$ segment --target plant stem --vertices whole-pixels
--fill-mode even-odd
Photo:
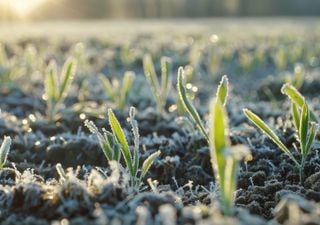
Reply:
[[[223,202],[224,202],[223,205],[223,212],[225,216],[230,217],[233,215],[233,208],[228,200],[224,199]]]
[[[299,168],[299,174],[300,184],[303,185],[304,181],[304,170],[305,162],[305,158],[303,155],[301,161]]]

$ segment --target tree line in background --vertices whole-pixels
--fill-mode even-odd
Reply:
[[[56,0],[54,1],[48,1],[44,3],[36,9],[29,15],[30,19],[79,19],[118,18],[172,18],[195,17],[230,16],[263,16],[284,15],[301,16],[299,15],[311,16],[320,15],[320,0]],[[9,13],[9,19],[15,19],[14,13]],[[1,19],[1,10],[0,17]]]

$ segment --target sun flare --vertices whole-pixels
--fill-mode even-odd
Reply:
[[[4,5],[16,13],[21,16],[25,16],[29,14],[33,9],[45,1],[46,0],[2,0],[1,2],[0,0],[0,5]]]

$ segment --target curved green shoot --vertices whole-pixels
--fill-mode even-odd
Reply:
[[[281,92],[289,97],[290,100],[294,103],[301,109],[303,106],[305,102],[305,98],[303,96],[293,85],[287,83],[283,85],[281,89]],[[310,116],[313,121],[317,123],[320,123],[320,120],[316,114],[310,109],[309,108],[310,114]]]
[[[9,154],[11,144],[12,142],[10,137],[9,136],[5,136],[0,148],[0,169],[2,169],[5,164],[7,160],[8,152]]]
[[[108,112],[108,116],[110,127],[111,125],[112,132],[115,136],[117,139],[117,140],[121,145],[121,151],[130,174],[135,174],[133,163],[132,161],[133,161],[132,155],[124,132],[121,127],[119,122],[111,109],[109,109]]]
[[[185,109],[189,114],[192,119],[196,124],[200,131],[207,140],[209,141],[209,136],[208,138],[207,132],[199,115],[195,108],[189,100],[187,96],[187,93],[184,82],[185,82],[184,77],[184,71],[182,67],[181,66],[178,70],[177,87],[178,92],[183,105]]]
[[[282,151],[290,157],[297,166],[301,166],[299,164],[293,156],[292,154],[287,147],[283,144],[279,138],[274,132],[261,118],[251,111],[247,109],[243,109],[243,111],[247,118],[253,123],[263,132],[279,147]]]

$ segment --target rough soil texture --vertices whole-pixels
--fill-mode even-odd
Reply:
[[[43,87],[40,79],[31,79],[30,84],[22,85],[23,78],[17,78],[15,86],[2,81],[0,88],[0,136],[9,135],[14,139],[6,167],[0,171],[0,225],[17,224],[54,224],[88,224],[102,225],[107,224],[161,224],[166,225],[181,224],[241,224],[245,225],[272,224],[320,224],[320,140],[318,135],[305,167],[305,180],[300,184],[298,172],[291,160],[266,137],[248,122],[242,112],[242,108],[247,107],[253,110],[272,126],[286,146],[294,152],[295,139],[293,126],[289,117],[289,103],[281,94],[280,89],[284,79],[272,61],[272,54],[266,51],[266,62],[262,70],[258,65],[249,71],[239,68],[237,58],[241,51],[255,52],[259,41],[255,45],[235,48],[222,64],[228,74],[232,89],[228,106],[232,144],[244,144],[249,146],[254,159],[246,164],[241,163],[236,194],[236,212],[233,218],[223,218],[218,207],[218,194],[210,159],[210,152],[205,140],[196,129],[191,131],[185,126],[177,123],[176,118],[180,115],[176,112],[168,112],[165,117],[159,117],[143,76],[141,60],[143,55],[143,45],[149,37],[147,35],[133,39],[131,58],[124,61],[122,47],[94,39],[86,41],[88,59],[86,67],[80,67],[69,96],[65,102],[65,108],[55,122],[48,122],[45,118],[46,104],[42,98]],[[83,113],[100,128],[109,129],[106,113],[111,104],[104,94],[96,77],[96,73],[103,72],[110,76],[120,77],[126,69],[134,70],[138,77],[133,88],[134,92],[130,97],[130,104],[137,108],[137,120],[139,125],[142,160],[157,150],[161,150],[161,155],[152,167],[139,191],[129,188],[126,172],[118,165],[108,163],[103,154],[95,137],[90,134],[84,123]],[[220,76],[205,76],[205,59],[199,59],[198,70],[199,78],[196,75],[192,82],[199,88],[195,101],[196,107],[205,119],[208,111],[207,104],[214,92]],[[164,43],[152,53],[157,62],[162,54],[172,58],[174,76],[177,66],[191,64],[190,59],[182,56],[191,54],[192,45],[175,46],[171,43]],[[45,62],[52,58],[64,57],[71,52],[70,43],[58,42],[54,53],[40,53],[46,44],[45,40],[31,40],[25,42],[6,44],[7,55],[13,55],[16,47],[22,49],[29,44],[33,44]],[[317,66],[307,68],[307,78],[301,89],[316,113],[320,114],[319,108],[320,73]],[[127,120],[128,108],[114,111],[127,133],[132,147],[131,129]],[[58,174],[56,168],[56,163],[60,163],[66,172],[64,177]],[[174,88],[167,102],[168,107],[174,103],[176,94]],[[263,90],[269,89],[278,102],[274,102]],[[284,70],[291,71],[293,64],[288,64]],[[295,42],[291,41],[286,46],[294,46]],[[148,184],[147,178],[151,178],[153,185]],[[266,78],[268,73],[276,74]]]

